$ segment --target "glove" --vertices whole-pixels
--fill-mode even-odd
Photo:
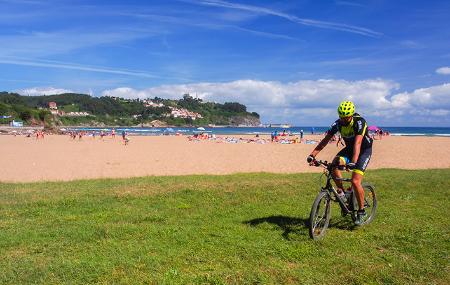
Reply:
[[[310,154],[307,158],[307,162],[310,164],[316,159],[311,155]]]
[[[346,165],[348,169],[352,170],[353,169],[356,167],[356,164],[351,162]]]

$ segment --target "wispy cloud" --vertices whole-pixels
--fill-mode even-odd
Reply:
[[[364,5],[360,3],[353,2],[347,1],[335,1],[335,2],[337,5],[348,6],[360,7],[364,7]]]
[[[34,88],[29,88],[25,89],[17,90],[15,92],[22,95],[29,96],[51,95],[53,95],[67,93],[74,93],[72,90],[60,88],[48,87],[32,87]]]
[[[424,45],[416,41],[410,40],[402,40],[401,42],[400,40],[400,45],[404,47],[406,47],[412,49],[420,49],[425,47]]]
[[[121,12],[120,15],[125,16],[134,17],[142,19],[147,19],[153,21],[178,25],[196,27],[215,30],[222,29],[232,29],[251,34],[264,37],[298,41],[299,39],[289,36],[282,34],[268,32],[264,31],[260,31],[239,26],[235,25],[223,24],[219,23],[215,20],[209,21],[204,17],[199,17],[202,19],[199,21],[194,18],[190,17],[178,17],[166,15],[151,14],[139,13]]]
[[[1,78],[0,78],[0,82],[7,82],[22,83],[26,83],[28,84],[33,83],[44,84],[48,84],[48,82],[46,82],[38,80],[20,79]]]
[[[273,38],[288,40],[299,41],[299,39],[285,35],[272,33],[259,31],[245,28],[237,26],[227,26],[229,25],[223,27],[228,27],[233,28],[237,30],[250,33],[255,35],[262,36],[266,37]]]
[[[0,56],[9,56],[40,57],[50,55],[66,53],[71,51],[88,47],[93,47],[101,45],[125,42],[137,39],[151,37],[159,34],[159,31],[139,29],[133,29],[115,28],[111,27],[115,32],[109,32],[100,30],[87,32],[79,29],[55,31],[51,32],[33,32],[11,35],[0,35],[0,40],[3,44],[0,50]]]
[[[327,29],[331,29],[336,30],[377,38],[381,37],[384,34],[366,28],[345,24],[339,23],[329,22],[311,19],[300,18],[294,15],[289,14],[281,12],[271,9],[263,7],[229,2],[225,1],[217,0],[207,0],[191,1],[181,0],[184,2],[193,3],[199,5],[218,7],[241,10],[248,11],[254,13],[266,15],[270,15],[282,18],[297,24],[316,27]]]
[[[72,63],[59,62],[55,61],[49,61],[22,59],[16,59],[0,58],[0,64],[7,64],[27,66],[42,67],[50,68],[67,69],[94,72],[106,73],[132,76],[148,78],[169,79],[176,79],[180,81],[180,78],[166,77],[156,75],[143,71],[117,69],[106,67],[85,66]],[[187,79],[181,79],[182,81]]]
[[[377,63],[380,60],[374,60],[362,58],[351,58],[347,59],[341,59],[325,61],[318,62],[322,65],[349,65],[347,66],[354,65],[368,65]]]
[[[46,3],[46,2],[34,0],[0,0],[0,3],[20,4],[26,4],[41,5]]]

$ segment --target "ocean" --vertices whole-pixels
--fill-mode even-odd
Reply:
[[[388,131],[391,135],[402,136],[435,136],[450,137],[450,127],[381,127],[384,131]],[[173,134],[177,133],[186,134],[191,134],[199,130],[194,127],[171,127],[167,128],[163,127],[146,128],[134,127],[114,127],[118,136],[123,130],[133,135],[150,135]],[[283,132],[284,129],[280,128],[258,127],[216,127],[212,128],[208,127],[204,127],[204,131],[213,133],[219,135],[245,135],[270,134],[275,131],[279,133]],[[285,131],[297,135],[303,130],[305,134],[322,134],[330,127],[324,127],[298,126],[285,129]],[[70,130],[91,131],[99,132],[104,131],[109,132],[114,128],[108,127],[103,128],[99,127],[78,127],[76,128],[66,128]]]

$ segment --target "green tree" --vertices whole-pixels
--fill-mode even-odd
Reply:
[[[32,112],[29,110],[25,110],[21,112],[20,112],[19,116],[23,121],[27,121],[31,119],[32,117]]]
[[[229,112],[238,113],[245,113],[246,111],[246,106],[236,102],[226,102],[222,107],[222,109]]]
[[[51,114],[49,111],[45,110],[39,110],[38,115],[38,116],[41,121],[45,121],[46,117]]]

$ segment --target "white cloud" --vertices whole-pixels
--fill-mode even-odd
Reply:
[[[15,91],[19,94],[27,96],[32,96],[49,95],[53,95],[67,93],[75,93],[71,90],[51,87],[32,87],[34,88],[23,89]]]
[[[426,88],[417,89],[412,92],[408,93],[402,93],[392,96],[392,103],[396,108],[403,109],[413,109],[418,111],[431,110],[446,109],[450,110],[450,82],[445,84],[439,85]]]
[[[364,115],[372,124],[391,125],[409,125],[429,123],[450,124],[450,84],[446,84],[417,89],[411,92],[396,93],[399,87],[397,83],[388,80],[378,79],[355,81],[321,79],[321,80],[308,80],[286,83],[274,81],[241,80],[223,83],[202,83],[175,85],[165,85],[141,90],[125,87],[104,91],[102,95],[130,98],[152,98],[156,96],[162,98],[179,99],[184,93],[189,93],[193,96],[197,96],[205,101],[213,101],[222,103],[235,101],[246,105],[249,111],[259,112],[264,123],[275,123],[286,122],[299,125],[327,125],[336,119],[336,108],[341,100],[351,100],[355,103],[358,112]]]
[[[315,81],[309,80],[287,83],[283,83],[274,81],[241,80],[224,83],[203,83],[172,85],[166,85],[140,90],[124,87],[111,90],[105,90],[102,95],[113,96],[118,96],[128,98],[144,98],[157,96],[164,98],[180,98],[182,94],[189,93],[207,101],[225,102],[236,101],[255,107],[259,106],[263,107],[282,108],[329,107],[334,106],[342,100],[347,99],[354,100],[362,106],[369,106],[382,107],[389,103],[386,99],[392,89],[398,88],[397,84],[393,82],[379,79],[359,81],[331,80],[320,79]]]
[[[450,67],[440,67],[442,68],[438,68],[436,71],[436,73],[445,75],[449,75],[450,73]]]

